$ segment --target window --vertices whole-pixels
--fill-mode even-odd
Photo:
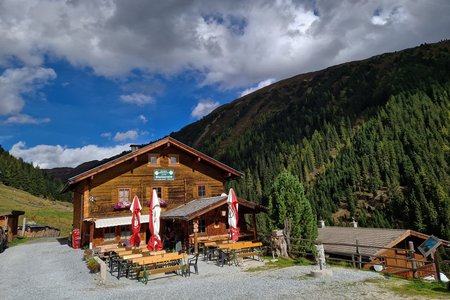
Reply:
[[[158,198],[161,199],[162,199],[162,187],[155,187],[152,189],[155,189],[157,193]]]
[[[125,225],[120,227],[120,235],[121,239],[129,238],[131,235],[131,230],[129,229],[131,229],[130,225]]]
[[[120,188],[119,191],[118,200],[118,204],[119,204],[123,207],[129,206],[131,205],[130,200],[130,189],[126,188]]]
[[[201,232],[205,233],[206,231],[206,223],[205,219],[200,219],[202,220],[199,220],[198,232]]]
[[[108,227],[104,228],[104,240],[114,240],[115,238],[115,227]]]
[[[180,156],[176,155],[171,154],[170,156],[169,154],[169,165],[177,165],[179,162],[179,157]]]
[[[159,154],[149,154],[149,160],[148,165],[151,166],[158,166],[159,164]]]
[[[199,198],[206,197],[206,186],[204,185],[198,185],[197,188],[197,194]]]

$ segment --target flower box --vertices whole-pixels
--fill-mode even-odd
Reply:
[[[113,210],[116,211],[120,211],[129,209],[131,205],[125,205],[121,203],[116,203],[118,204],[113,205]]]

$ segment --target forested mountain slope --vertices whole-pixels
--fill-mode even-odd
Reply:
[[[25,162],[21,159],[16,158],[11,155],[0,146],[0,183],[25,191],[33,195],[52,200],[56,200],[71,201],[71,193],[61,194],[61,191],[64,185],[61,181],[50,176],[45,172],[37,167],[35,167],[31,164]]]
[[[297,76],[281,81],[219,108],[201,120],[170,135],[246,173],[245,179],[232,183],[240,196],[266,205],[271,182],[282,169],[287,168],[302,180],[317,217],[336,223],[353,216],[364,226],[411,228],[450,240],[450,41],[444,41],[434,44],[426,44],[399,52],[380,55],[366,60],[338,65],[324,70]]]

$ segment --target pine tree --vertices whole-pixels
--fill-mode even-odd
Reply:
[[[313,214],[310,202],[306,198],[303,186],[297,178],[287,171],[282,171],[278,176],[273,183],[269,199],[269,210],[272,227],[272,229],[279,228],[284,228],[287,220],[291,226],[291,238],[293,238],[291,243],[293,247],[303,244],[298,239],[302,239],[315,240],[318,236],[316,218]],[[312,244],[308,242],[307,246],[309,250],[312,248]]]

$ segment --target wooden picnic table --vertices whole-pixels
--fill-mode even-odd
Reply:
[[[181,254],[175,253],[166,253],[166,254],[132,259],[134,266],[129,267],[137,269],[137,277],[143,282],[147,284],[149,275],[161,273],[176,272],[181,271],[181,274],[184,275],[187,263],[187,257],[188,257],[186,253]]]
[[[252,257],[253,259],[256,255],[260,261],[262,258],[262,242],[242,242],[240,243],[231,244],[225,245],[220,245],[219,247],[220,251],[218,261],[218,265],[219,263],[222,267],[227,260],[229,264],[233,262],[236,266],[239,265],[239,258]]]

